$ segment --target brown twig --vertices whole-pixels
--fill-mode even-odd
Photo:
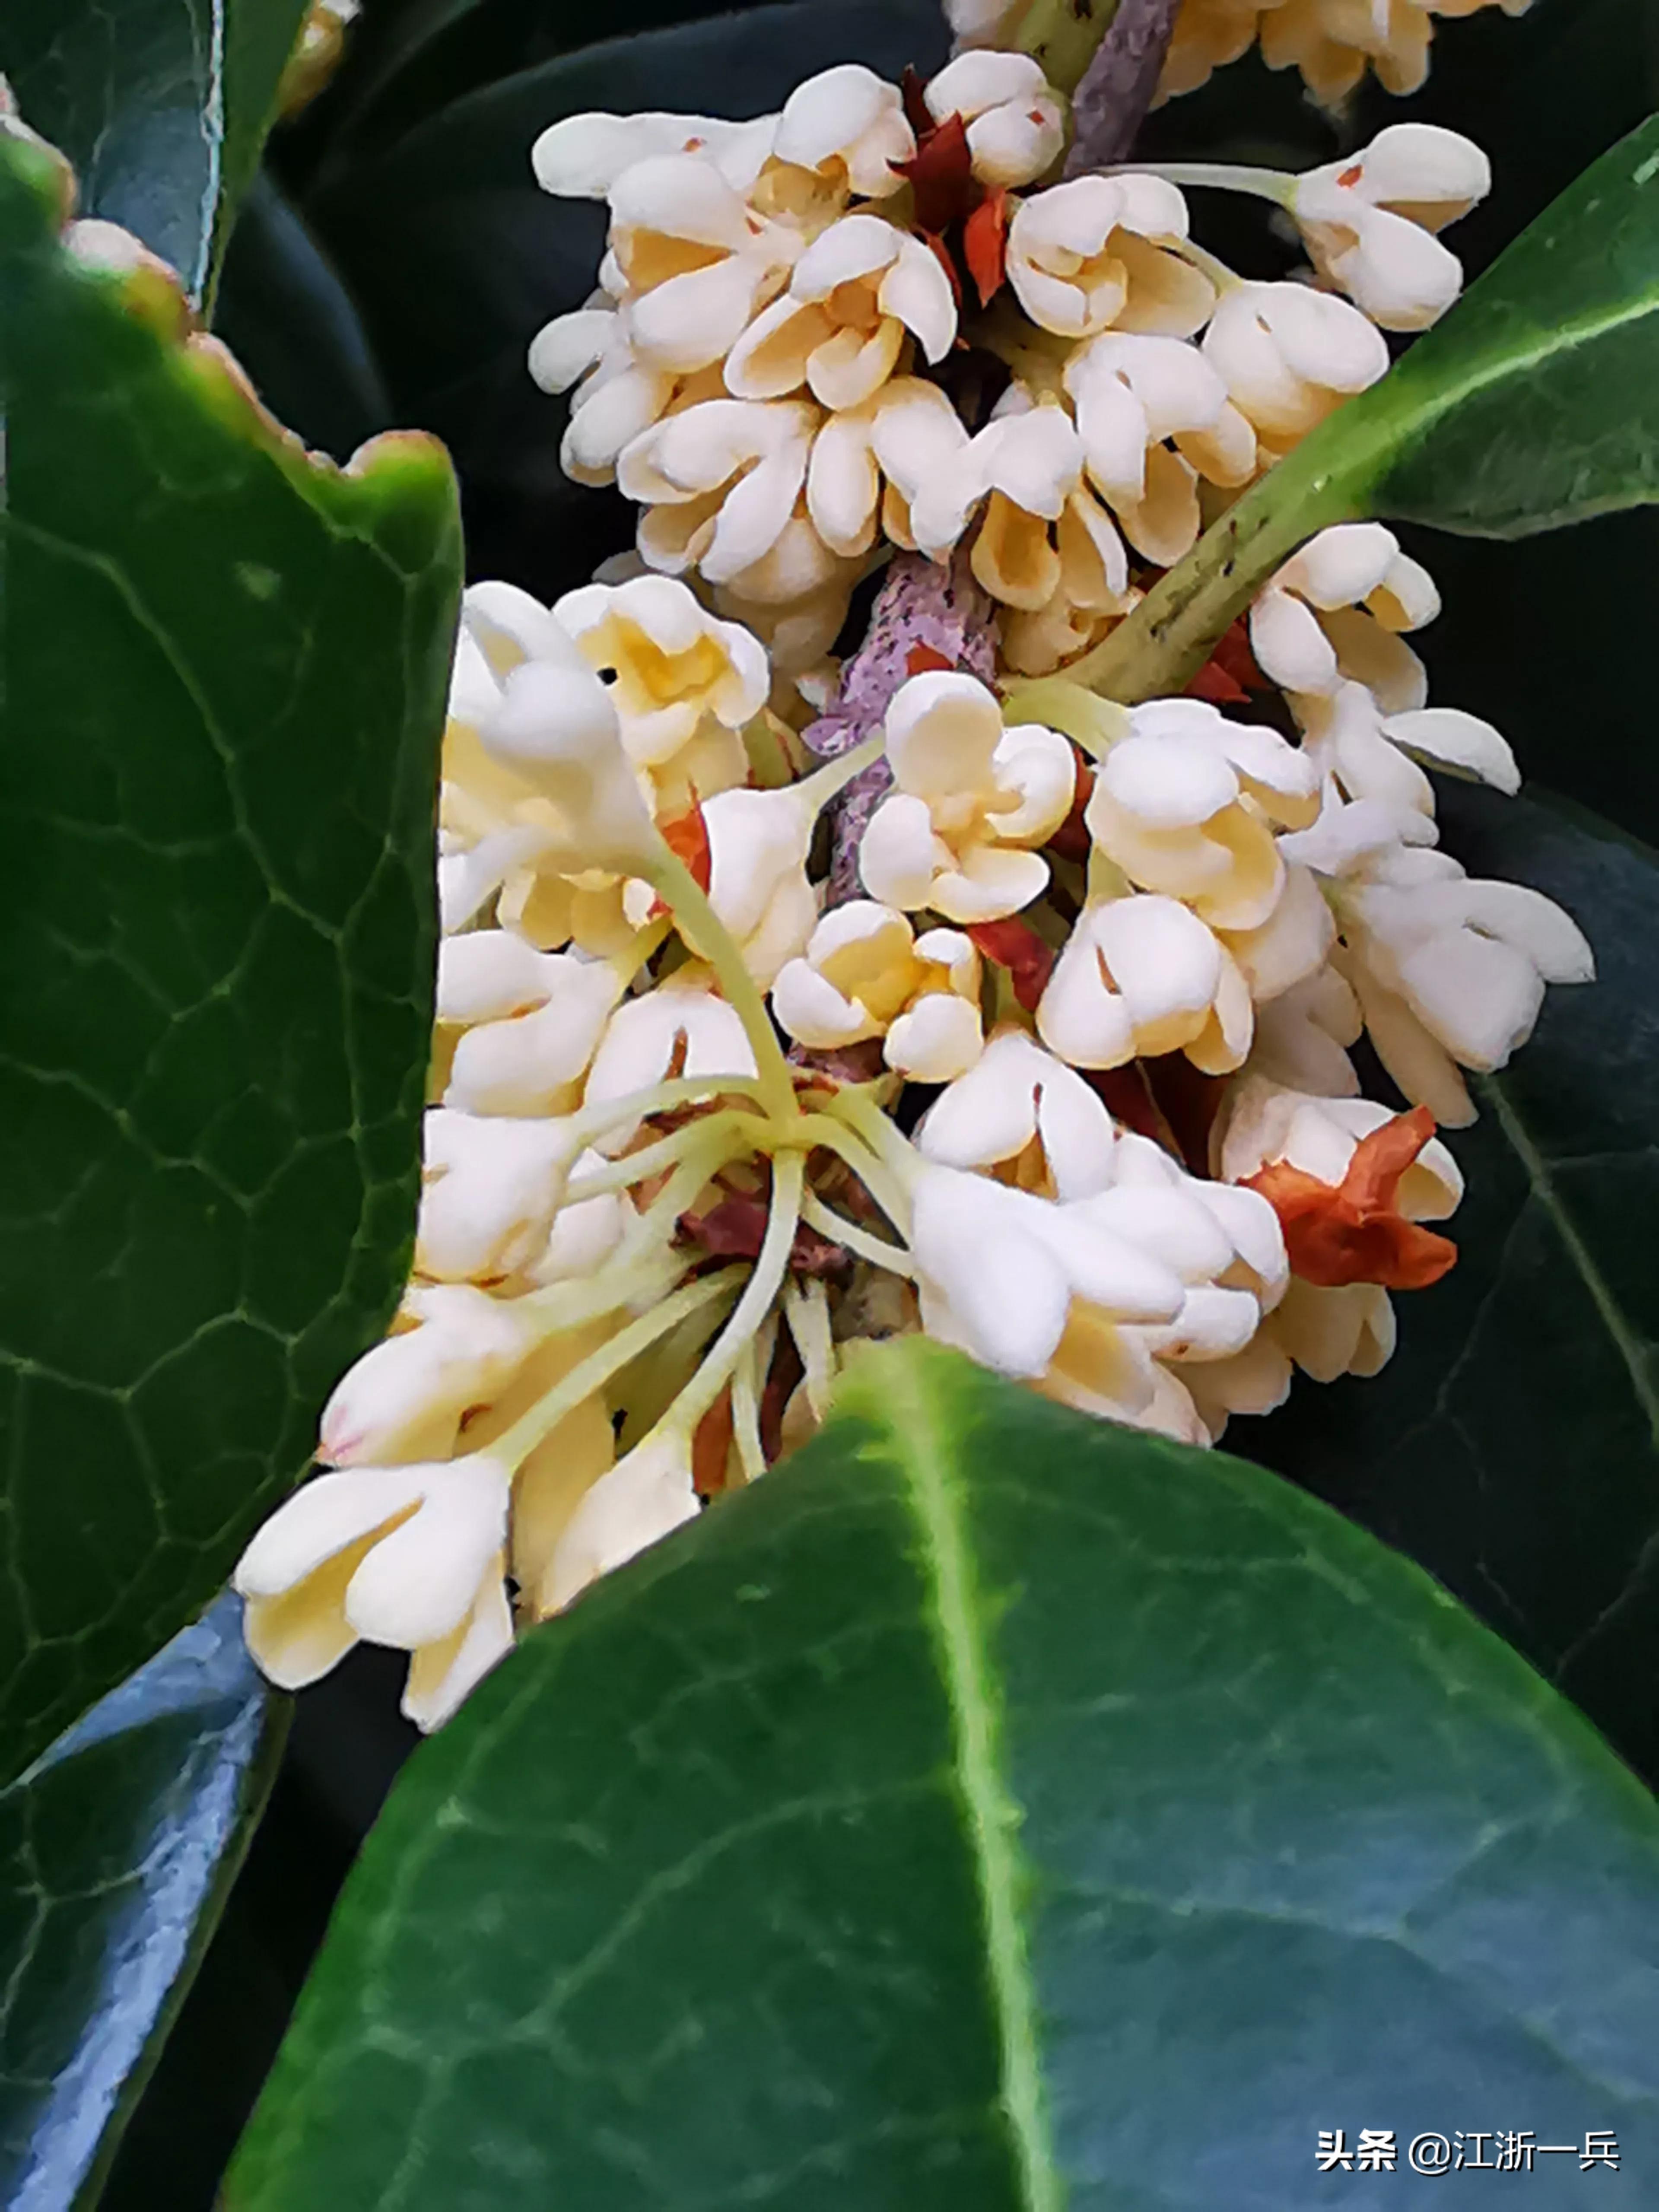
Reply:
[[[1063,173],[1069,178],[1129,158],[1140,125],[1155,96],[1181,0],[1121,0],[1116,13],[1075,91],[1073,104],[1073,137]]]
[[[864,642],[843,666],[830,707],[802,733],[807,748],[823,758],[837,758],[879,729],[895,692],[922,667],[961,668],[989,684],[994,680],[995,651],[991,601],[975,581],[962,553],[947,567],[916,553],[896,555],[877,599]],[[834,839],[829,902],[832,907],[863,895],[858,872],[858,854],[865,828],[891,781],[886,762],[879,759],[857,776],[835,802]]]

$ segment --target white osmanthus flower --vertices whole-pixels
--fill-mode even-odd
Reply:
[[[1257,446],[1254,428],[1231,401],[1219,374],[1196,348],[1176,339],[1109,331],[1084,343],[1070,356],[1064,372],[1064,387],[1073,400],[1089,481],[1108,502],[1130,544],[1158,567],[1172,567],[1193,545],[1201,527],[1197,478],[1233,488],[1248,483],[1256,471]]]
[[[1024,1030],[1004,1029],[993,1036],[976,1065],[935,1100],[919,1127],[915,1145],[923,1158],[941,1166],[966,1170],[993,1170],[1019,1188],[1066,1201],[1091,1195],[1112,1182],[1117,1135],[1109,1113],[1099,1097],[1075,1070],[1042,1048]]]
[[[551,611],[608,687],[627,757],[648,778],[659,809],[683,810],[693,791],[706,798],[744,781],[749,768],[741,732],[767,704],[771,680],[765,649],[747,629],[710,614],[681,581],[643,574],[615,586],[596,583],[563,595]]]
[[[544,1115],[568,1112],[613,1007],[622,994],[623,981],[611,963],[568,953],[540,951],[512,932],[491,928],[445,939],[440,946],[434,1012],[437,1021],[461,1025],[443,1103],[471,1115]]]
[[[771,791],[738,789],[719,794],[702,809],[710,857],[709,902],[743,956],[747,969],[763,988],[769,986],[783,965],[803,951],[818,914],[817,896],[808,878],[806,863],[818,811],[806,785],[797,785]]]
[[[619,302],[634,357],[648,368],[680,374],[706,368],[723,359],[753,314],[781,289],[804,242],[798,230],[758,216],[709,160],[697,154],[647,159],[624,170],[611,190],[611,252],[621,280]]]
[[[1216,304],[1215,289],[1207,277],[1168,247],[1188,236],[1188,214],[1181,191],[1159,178],[1128,174],[1078,178],[1023,198],[1009,226],[1006,252],[1007,278],[1025,313],[1042,330],[1077,339],[1113,328],[1188,338],[1205,325]]]
[[[987,186],[1005,189],[1029,185],[1051,169],[1065,149],[1066,105],[1048,81],[1040,63],[1027,54],[979,51],[962,53],[927,82],[923,98],[936,125],[956,114],[963,119],[974,177]]]
[[[1333,1187],[1342,1183],[1358,1144],[1394,1119],[1389,1108],[1368,1099],[1306,1094],[1251,1073],[1230,1088],[1217,1133],[1221,1176],[1227,1184],[1242,1183],[1268,1165],[1283,1162]],[[1431,1222],[1450,1218],[1464,1194],[1464,1179],[1449,1149],[1438,1138],[1431,1139],[1401,1178],[1395,1204],[1408,1221]]]
[[[1427,762],[1512,794],[1519,787],[1519,771],[1508,744],[1492,726],[1455,709],[1423,708],[1384,714],[1370,690],[1345,680],[1331,699],[1304,698],[1296,702],[1304,727],[1304,749],[1326,782],[1327,799],[1317,824],[1291,849],[1305,859],[1312,853],[1345,854],[1376,843],[1377,821],[1382,824],[1385,842],[1431,842],[1409,817],[1432,826],[1435,807],[1433,787],[1419,762]],[[1354,810],[1362,806],[1379,812],[1360,815]]]
[[[1370,319],[1384,329],[1416,331],[1438,319],[1462,290],[1462,264],[1434,234],[1486,198],[1492,187],[1492,167],[1486,155],[1468,138],[1436,125],[1412,122],[1389,126],[1359,154],[1302,174],[1296,185],[1291,209],[1321,276],[1348,294]]]
[[[1273,830],[1309,825],[1319,812],[1318,777],[1314,763],[1267,727],[1232,722],[1205,701],[1182,699],[1150,702],[1127,714],[1128,733],[1106,753],[1084,817],[1095,845],[1138,887],[1181,900],[1213,928],[1249,933],[1268,922],[1282,893],[1286,872]]]
[[[799,400],[749,401],[729,397],[702,401],[668,416],[632,442],[620,458],[617,476],[622,490],[642,507],[638,535],[639,551],[648,566],[673,574],[696,568],[709,583],[729,584],[740,592],[783,542],[800,505],[811,443],[823,416],[813,402]],[[837,564],[827,548],[819,547],[820,558],[806,560],[789,596],[801,595],[828,582]],[[764,586],[749,595],[767,597]]]
[[[509,1277],[531,1264],[544,1249],[574,1158],[582,1147],[568,1121],[560,1117],[482,1116],[447,1106],[428,1109],[423,1120],[422,1181],[414,1261],[418,1273],[441,1283],[487,1282]]]
[[[1424,707],[1428,688],[1420,660],[1401,636],[1429,624],[1440,613],[1440,596],[1426,568],[1402,551],[1395,536],[1378,523],[1335,525],[1312,538],[1274,576],[1250,610],[1251,648],[1262,671],[1290,693],[1334,696],[1346,678],[1367,684],[1386,712],[1407,712]]]
[[[983,1364],[1012,1376],[1034,1379],[1044,1374],[1063,1337],[1074,1301],[1082,1300],[1115,1323],[1171,1322],[1181,1310],[1183,1287],[1173,1270],[1139,1245],[1115,1236],[1092,1218],[1086,1203],[1060,1204],[971,1172],[937,1165],[922,1170],[915,1179],[914,1246],[923,1326],[930,1335],[963,1348]]]
[[[1128,586],[1127,555],[1111,516],[1085,481],[1085,447],[1068,415],[1058,402],[1035,403],[1025,387],[1014,384],[981,429],[954,450],[944,452],[923,479],[910,503],[909,521],[918,547],[941,560],[960,538],[981,505],[985,512],[970,553],[971,571],[988,593],[1004,605],[1032,612],[1045,609],[1058,592],[1071,604],[1105,611],[1120,610]]]
[[[787,292],[759,312],[732,347],[724,367],[727,390],[742,399],[783,398],[805,386],[828,409],[855,408],[872,398],[900,362],[908,335],[916,340],[930,364],[941,362],[957,337],[957,312],[949,279],[937,257],[921,241],[873,213],[849,213],[823,232],[794,264]]]
[[[1243,975],[1255,1006],[1263,1010],[1324,969],[1335,939],[1335,923],[1318,879],[1310,867],[1285,854],[1282,837],[1279,855],[1286,863],[1282,890],[1267,920],[1251,930],[1218,930],[1219,939]]]
[[[402,1709],[425,1728],[437,1725],[511,1645],[514,1627],[503,1580],[512,1468],[483,1452],[459,1459],[399,1466],[354,1466],[319,1476],[295,1493],[266,1522],[245,1551],[232,1579],[245,1604],[245,1634],[261,1669],[279,1686],[294,1690],[317,1680],[362,1639],[410,1651],[411,1662]]]
[[[1428,846],[1393,843],[1354,863],[1334,888],[1334,905],[1345,949],[1340,964],[1358,998],[1377,1056],[1408,1099],[1427,1105],[1443,1126],[1462,1126],[1474,1118],[1458,1068],[1480,1073],[1500,1071],[1533,1032],[1547,984],[1588,982],[1595,975],[1594,954],[1577,924],[1547,896],[1523,884],[1470,878],[1455,859]]]
[[[1036,1011],[1039,1036],[1056,1055],[1076,1067],[1110,1068],[1135,1059],[1182,1050],[1206,1073],[1221,1074],[1238,1066],[1248,1054],[1254,1030],[1250,991],[1242,971],[1214,932],[1176,898],[1140,894],[1091,901],[1083,909]]]
[[[530,159],[540,187],[555,197],[606,198],[624,173],[645,161],[678,155],[696,155],[710,161],[733,188],[743,191],[753,184],[773,147],[778,118],[764,117],[750,122],[657,111],[623,115],[591,111],[567,118],[546,128],[533,143]]]
[[[881,1036],[886,1064],[902,1075],[923,1082],[950,1082],[967,1073],[979,1057],[982,1044],[979,999],[981,960],[970,940],[954,929],[937,928],[916,935],[906,915],[872,901],[854,899],[831,910],[816,926],[801,957],[788,961],[776,977],[772,992],[772,1010],[790,1036],[808,1048],[828,1051]]]
[[[720,1077],[741,1079],[757,1073],[754,1050],[736,1011],[710,989],[706,974],[685,968],[643,994],[625,1000],[612,1017],[591,1067],[584,1094],[584,1105],[590,1109],[644,1092],[665,1080],[674,1066],[685,1077],[708,1079],[713,1093]],[[614,1123],[599,1141],[602,1152],[620,1153],[631,1143],[640,1124],[636,1120]]]
[[[526,362],[532,380],[550,395],[574,390],[568,421],[560,446],[560,466],[574,482],[599,486],[614,482],[618,458],[629,443],[664,416],[725,392],[720,362],[686,374],[647,365],[639,358],[630,341],[627,319],[615,302],[601,291],[587,305],[544,325],[531,343]]]
[[[969,434],[946,394],[938,385],[914,377],[890,378],[870,399],[855,408],[837,410],[823,423],[812,443],[805,497],[808,516],[822,541],[838,556],[855,559],[870,550],[878,535],[905,550],[917,550],[910,518],[910,506],[924,485],[951,466],[969,443]]]
[[[1368,388],[1386,374],[1390,362],[1387,344],[1376,326],[1348,302],[1291,283],[1239,284],[1222,294],[1202,340],[1203,355],[1221,377],[1235,405],[1255,427],[1271,460],[1290,448],[1348,398]]]
[[[890,198],[902,189],[904,180],[896,166],[914,157],[916,149],[899,88],[860,64],[843,64],[818,73],[794,88],[779,117],[771,150],[777,161],[811,173],[838,210],[848,196],[877,199]]]
[[[1396,1325],[1389,1291],[1375,1281],[1324,1286],[1297,1279],[1292,1281],[1256,1340],[1200,1385],[1200,1401],[1216,1432],[1229,1412],[1268,1411],[1289,1393],[1293,1366],[1326,1383],[1348,1373],[1375,1374],[1393,1352]],[[1311,1095],[1253,1073],[1231,1088],[1216,1130],[1220,1172],[1228,1183],[1243,1181],[1280,1162],[1334,1188],[1343,1182],[1358,1144],[1391,1121],[1388,1108],[1356,1097]],[[1392,1205],[1407,1222],[1437,1222],[1451,1217],[1463,1196],[1464,1179],[1450,1151],[1437,1139],[1428,1143],[1401,1177]]]
[[[1255,1192],[1190,1176],[1148,1139],[1125,1133],[1117,1147],[1114,1187],[1074,1209],[1097,1233],[1119,1234],[1167,1264],[1182,1285],[1182,1304],[1164,1323],[1121,1322],[1086,1299],[1075,1303],[1040,1388],[1044,1394],[1099,1418],[1116,1419],[1198,1444],[1211,1441],[1211,1419],[1200,1407],[1214,1395],[1210,1379],[1258,1341],[1264,1316],[1280,1304],[1290,1287],[1283,1239],[1273,1208]]]
[[[402,1301],[394,1332],[357,1360],[337,1385],[320,1416],[318,1458],[330,1466],[394,1465],[440,1458],[453,1449],[464,1413],[491,1398],[515,1371],[538,1336],[538,1327],[519,1305],[465,1283],[412,1285]]]
[[[995,696],[971,675],[940,671],[912,677],[896,694],[886,716],[887,755],[895,787],[872,816],[860,848],[860,867],[865,888],[876,901],[908,911],[929,907],[951,922],[975,923],[1013,915],[1042,894],[1048,881],[1048,864],[1035,851],[1066,819],[1075,792],[1075,760],[1068,740],[1038,724],[1005,729]]]
[[[1358,1096],[1359,1079],[1347,1053],[1364,1034],[1364,1017],[1352,987],[1336,968],[1326,965],[1289,988],[1268,1003],[1256,1005],[1255,1038],[1248,1070],[1287,1088],[1331,1097]]]
[[[534,1595],[535,1610],[543,1617],[562,1607],[597,1578],[623,1564],[698,1516],[688,1442],[675,1431],[646,1438],[588,1486],[558,1538]]]

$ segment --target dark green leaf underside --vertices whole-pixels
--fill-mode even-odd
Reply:
[[[252,180],[273,110],[277,84],[306,13],[307,0],[8,0],[0,29],[0,73],[6,74],[27,123],[66,154],[80,176],[81,212],[119,223],[177,269],[193,297],[204,295],[242,194]]]
[[[829,1432],[781,1472],[599,1589],[525,1647],[408,1770],[362,1860],[226,2190],[229,2212],[462,2212],[504,2192],[572,2212],[724,2212],[734,2205],[860,2212],[1283,2212],[1349,2200],[1314,2172],[1316,2130],[1528,2125],[1545,2142],[1619,2129],[1631,2164],[1658,2157],[1659,1816],[1579,1719],[1418,1571],[1261,1471],[1079,1419],[927,1346],[877,1354]],[[1524,2185],[1547,2211],[1600,2202],[1575,2162],[1554,2160]]]
[[[408,1260],[429,1012],[434,782],[460,561],[453,478],[428,441],[393,441],[351,476],[313,463],[246,398],[208,347],[179,344],[165,287],[83,270],[58,245],[46,158],[0,140],[0,395],[8,419],[0,810],[12,854],[0,915],[0,1431],[8,1440],[0,1522],[0,1773],[12,1774],[208,1601],[258,1519],[304,1465],[322,1396],[385,1323]]]
[[[1478,1085],[1480,1122],[1449,1136],[1469,1186],[1455,1226],[1462,1256],[1455,1273],[1432,1291],[1400,1301],[1401,1348],[1381,1377],[1300,1392],[1266,1427],[1240,1422],[1230,1441],[1300,1479],[1427,1565],[1571,1695],[1649,1776],[1659,1774],[1659,1272],[1651,1226],[1659,1215],[1659,1012],[1653,988],[1653,945],[1659,941],[1659,860],[1601,823],[1547,805],[1449,787],[1441,793],[1446,846],[1476,874],[1522,880],[1559,900],[1583,927],[1598,957],[1595,986],[1552,993],[1536,1034],[1504,1075]]]
[[[269,1698],[241,1644],[239,1606],[227,1598],[87,1715],[32,1771],[0,1793],[0,2196],[19,2212],[64,2212],[73,2203],[89,2202],[136,2088],[208,1937],[274,1771],[287,1711]]]

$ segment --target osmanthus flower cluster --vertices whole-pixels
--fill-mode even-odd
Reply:
[[[343,1377],[323,1417],[319,1474],[275,1514],[238,1568],[251,1646],[276,1681],[308,1682],[362,1638],[410,1653],[405,1711],[432,1728],[531,1624],[810,1436],[862,1342],[922,1330],[1082,1411],[1206,1444],[1292,1387],[1377,1370],[1395,1344],[1394,1297],[1444,1274],[1462,1180],[1437,1129],[1474,1118],[1464,1073],[1499,1069],[1531,1032],[1547,984],[1589,978],[1589,949],[1567,915],[1525,886],[1473,879],[1440,848],[1429,766],[1514,791],[1516,763],[1490,724],[1435,704],[1408,637],[1438,611],[1432,580],[1379,525],[1328,528],[1286,563],[1183,696],[1115,704],[1067,671],[1227,501],[1388,363],[1380,331],[1432,320],[1458,287],[1437,228],[1486,188],[1478,150],[1448,133],[1402,125],[1333,173],[1203,172],[1279,202],[1303,228],[1313,281],[1246,284],[1190,243],[1178,177],[1129,173],[1047,182],[1066,140],[1066,106],[1024,54],[969,51],[924,86],[834,69],[756,123],[670,115],[573,117],[537,143],[543,182],[609,201],[611,234],[593,301],[538,337],[532,368],[549,387],[574,386],[566,465],[640,501],[639,555],[546,607],[507,582],[471,587],[456,647],[440,805],[436,1022],[414,1271],[392,1334]],[[856,582],[886,568],[864,645],[841,664],[824,659]],[[1362,1095],[1362,1037],[1397,1095]]]
[[[531,348],[531,372],[550,392],[571,392],[562,465],[582,483],[615,483],[640,506],[638,563],[691,581],[708,604],[762,635],[784,676],[812,668],[842,627],[854,587],[896,547],[943,561],[960,544],[997,611],[1001,652],[1016,672],[1043,674],[1094,644],[1194,542],[1205,523],[1342,401],[1387,372],[1385,330],[1421,329],[1456,297],[1462,270],[1437,233],[1490,189],[1486,160],[1467,139],[1430,125],[1396,125],[1352,160],[1298,176],[1204,164],[1052,179],[1066,132],[1066,104],[1029,54],[970,48],[925,84],[891,85],[856,64],[830,69],[801,84],[778,114],[738,125],[696,116],[578,114],[552,126],[535,143],[535,171],[548,191],[605,201],[610,240],[589,303],[547,324]],[[1225,186],[1277,202],[1299,228],[1316,283],[1245,283],[1192,241],[1183,182]]]

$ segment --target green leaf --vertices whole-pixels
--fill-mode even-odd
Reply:
[[[1066,673],[1128,702],[1179,690],[1225,629],[1297,544],[1327,525],[1365,515],[1420,522],[1475,536],[1519,537],[1659,500],[1659,117],[1651,118],[1602,156],[1523,234],[1437,326],[1418,340],[1381,384],[1342,407],[1231,508],[1121,626]]]
[[[0,1778],[7,1778],[204,1607],[258,1519],[304,1466],[327,1389],[386,1323],[409,1261],[432,985],[434,791],[460,564],[453,480],[440,451],[412,434],[369,447],[346,473],[314,459],[257,408],[215,341],[186,337],[179,295],[151,269],[127,278],[77,263],[58,243],[61,173],[45,149],[0,137],[0,401],[8,425],[0,810],[11,841],[0,920],[0,1426],[9,1439],[0,1546],[9,1601],[0,1611]]]
[[[1476,1083],[1480,1122],[1447,1137],[1469,1185],[1452,1229],[1462,1255],[1454,1273],[1431,1291],[1399,1299],[1400,1348],[1380,1377],[1300,1389],[1267,1424],[1237,1423],[1228,1443],[1291,1474],[1431,1568],[1583,1707],[1641,1770],[1659,1776],[1659,1258],[1648,1227],[1659,1208],[1659,1029],[1654,1015],[1651,947],[1659,937],[1659,859],[1602,823],[1548,806],[1449,787],[1440,794],[1447,847],[1476,874],[1518,879],[1555,897],[1576,916],[1595,949],[1599,974],[1593,987],[1553,992],[1535,1035],[1503,1075]]]
[[[286,1729],[287,1705],[269,1698],[242,1646],[239,1604],[228,1597],[95,1707],[0,1796],[0,2191],[12,2212],[52,2212],[93,2202],[131,2106],[195,1972],[266,1796]]]
[[[614,0],[600,17],[581,0],[407,0],[402,6],[375,5],[351,29],[343,64],[329,89],[331,153],[341,144],[381,146],[460,96],[565,52],[726,11],[726,0]]]
[[[62,149],[80,174],[82,212],[123,225],[179,270],[193,299],[207,295],[240,198],[252,179],[274,112],[278,83],[307,11],[307,0],[8,0],[0,29],[0,64],[31,127]]]
[[[848,1374],[838,1417],[787,1467],[599,1587],[526,1644],[408,1767],[361,1858],[224,2192],[228,2212],[468,2212],[503,2193],[569,2212],[715,2212],[742,2204],[834,2212],[1281,2212],[1349,2201],[1354,2181],[1315,2179],[1317,2129],[1464,2130],[1517,2124],[1558,2144],[1605,2128],[1650,2141],[1659,2087],[1659,1813],[1576,1714],[1415,1568],[1262,1470],[1075,1416],[915,1339]],[[1549,2158],[1525,2187],[1543,2212],[1597,2203],[1575,2161]]]

